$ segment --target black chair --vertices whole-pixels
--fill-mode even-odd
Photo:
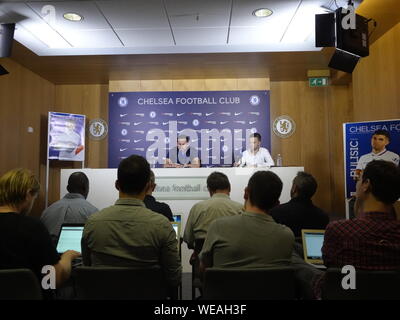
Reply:
[[[335,268],[329,268],[326,272],[321,294],[322,299],[331,300],[400,300],[400,270],[394,271],[378,271],[356,270],[355,282],[356,288],[354,289],[343,289],[342,284],[342,280],[348,274],[342,274],[341,269]]]
[[[83,266],[73,269],[73,277],[77,299],[84,300],[158,300],[167,299],[168,296],[173,299],[177,299],[177,288],[169,289],[166,284],[163,272],[159,269],[142,269],[132,268],[110,267],[88,267]]]
[[[37,278],[31,270],[27,269],[7,269],[3,270],[0,270],[0,300],[40,300],[43,298],[41,288],[39,282]]]
[[[290,267],[282,267],[280,268],[252,269],[230,269],[210,268],[206,269],[205,273],[203,291],[203,298],[206,300],[295,300],[295,290],[294,269]]]

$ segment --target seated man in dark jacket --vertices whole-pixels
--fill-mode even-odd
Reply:
[[[156,201],[156,200],[152,195],[153,192],[156,186],[155,181],[155,176],[153,171],[150,171],[150,186],[144,199],[145,207],[153,211],[161,214],[168,218],[170,221],[174,221],[172,212],[168,204]]]
[[[329,222],[329,217],[324,211],[314,205],[311,199],[317,189],[317,183],[315,179],[312,175],[305,172],[298,172],[297,176],[294,178],[291,190],[291,199],[289,202],[276,207],[271,210],[271,214],[276,222],[288,226],[293,232],[296,237],[301,237],[301,229],[325,229]]]

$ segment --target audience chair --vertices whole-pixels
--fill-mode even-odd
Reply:
[[[282,268],[250,269],[230,269],[210,268],[206,269],[205,273],[203,291],[203,298],[206,300],[295,300],[295,288],[294,269],[290,267],[280,267]]]
[[[4,270],[0,270],[0,300],[40,300],[43,298],[41,288],[38,279],[32,271],[28,269],[6,269]]]
[[[322,299],[331,300],[400,300],[400,270],[394,271],[378,271],[356,270],[356,275],[355,279],[356,289],[343,289],[342,284],[343,278],[349,274],[342,274],[341,269],[335,268],[329,268],[326,272],[322,289]]]
[[[164,275],[161,269],[145,269],[114,267],[91,267],[81,266],[73,269],[73,276],[77,299],[84,300],[160,300],[169,298],[177,299],[177,288],[169,289],[165,282]]]

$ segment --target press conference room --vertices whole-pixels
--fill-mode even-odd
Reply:
[[[400,2],[396,0],[129,0],[39,1],[0,1],[0,300],[161,300],[177,306],[190,300],[193,305],[213,300],[400,300],[400,87]],[[154,315],[169,315],[170,309],[154,309]]]

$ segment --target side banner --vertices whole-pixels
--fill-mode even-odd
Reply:
[[[356,175],[356,170],[358,165],[362,167],[374,159],[381,159],[398,163],[400,151],[400,120],[396,119],[395,120],[373,121],[369,122],[347,123],[343,124],[344,143],[345,179],[346,186],[345,190],[347,199],[355,194],[356,186],[356,182],[354,178]],[[374,142],[373,135],[376,130],[384,130],[388,132],[390,136],[390,142],[385,146],[381,152],[373,153],[373,148],[380,148],[382,143],[385,144],[385,138],[381,142],[377,141]]]
[[[72,161],[84,161],[85,157],[85,115],[80,115],[63,113],[49,112],[48,119],[48,159],[52,159]]]
[[[178,136],[183,135],[189,137],[190,149],[194,151],[200,160],[203,167],[216,166],[230,166],[240,158],[241,152],[247,148],[247,140],[251,133],[258,132],[262,137],[261,146],[270,150],[271,139],[270,120],[269,91],[208,91],[203,92],[126,92],[109,94],[109,168],[116,168],[121,160],[133,154],[141,155],[156,167],[162,167],[169,151],[176,150]]]

